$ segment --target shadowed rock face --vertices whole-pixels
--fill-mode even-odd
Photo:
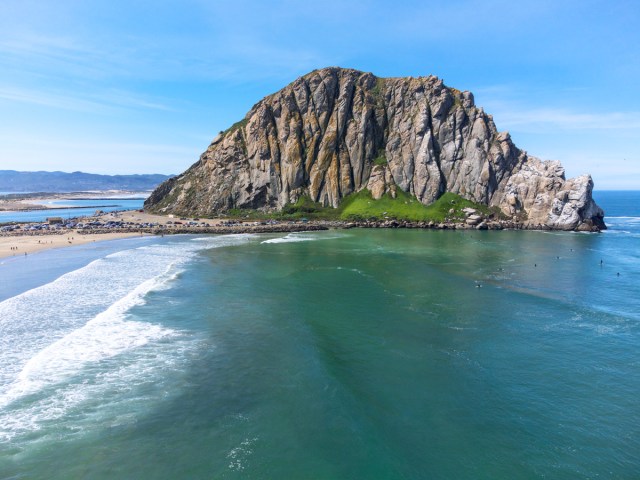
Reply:
[[[244,119],[216,138],[196,163],[181,175],[160,185],[145,204],[149,210],[166,213],[190,213],[201,216],[222,212],[232,208],[279,209],[305,195],[326,205],[337,207],[343,197],[364,188],[371,190],[375,199],[398,188],[415,195],[423,204],[430,204],[447,190],[477,202],[498,207],[506,214],[520,218],[530,227],[544,226],[562,230],[604,228],[603,212],[592,200],[593,182],[588,174],[566,181],[560,162],[539,160],[518,149],[512,142],[508,133],[498,132],[491,116],[475,106],[472,94],[446,87],[438,77],[378,78],[371,74],[348,69],[326,68],[305,75],[278,92],[263,99],[250,110]]]

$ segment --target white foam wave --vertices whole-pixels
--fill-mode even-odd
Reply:
[[[242,233],[240,234],[228,234],[216,236],[199,236],[191,239],[192,242],[199,243],[204,243],[211,247],[220,247],[225,246],[234,245],[246,242],[256,237],[256,234]]]
[[[175,335],[174,331],[151,324],[125,320],[127,312],[133,307],[144,303],[144,296],[151,291],[165,288],[168,282],[176,278],[178,272],[170,272],[173,265],[169,265],[166,273],[146,281],[81,327],[48,346],[29,359],[6,394],[0,396],[0,408],[23,396],[33,393],[45,387],[59,382],[73,375],[89,363],[103,360],[169,335]]]
[[[301,233],[290,233],[283,237],[281,237],[265,240],[260,243],[265,244],[272,244],[289,243],[311,241],[324,240],[340,238],[342,236],[340,235],[329,236],[325,235],[320,235],[312,233]]]
[[[317,239],[311,236],[304,236],[300,234],[290,233],[285,236],[272,239],[265,240],[260,243],[265,244],[271,244],[288,243],[297,242],[312,241]]]
[[[245,469],[248,457],[252,455],[253,453],[252,445],[258,440],[257,436],[252,438],[245,438],[239,446],[235,447],[230,451],[228,452],[227,457],[229,460],[228,468],[231,470],[241,471]]]
[[[150,293],[169,288],[199,251],[248,241],[246,236],[209,237],[204,241],[171,241],[114,253],[58,278],[52,282],[0,302],[0,442],[22,432],[38,429],[42,422],[65,417],[71,408],[83,402],[110,402],[101,392],[121,392],[138,385],[154,385],[167,369],[171,370],[185,360],[185,354],[193,345],[188,333],[135,319],[135,307],[146,303]]]
[[[172,337],[170,341],[156,340],[138,348],[119,360],[112,369],[87,369],[81,375],[37,394],[25,397],[12,408],[0,409],[0,444],[27,435],[34,440],[33,432],[41,431],[40,435],[50,436],[58,440],[62,434],[66,437],[81,434],[95,428],[135,423],[153,404],[179,394],[180,379],[189,357],[185,353],[199,349],[202,345],[187,336],[181,337]]]
[[[193,255],[187,251],[175,252],[170,255],[160,249],[146,251],[132,250],[95,261],[80,269],[66,274],[51,283],[34,289],[0,303],[0,391],[1,395],[33,356],[86,324],[100,313],[111,308],[125,310],[131,307],[127,302],[152,288],[162,288],[162,284],[170,281],[180,271],[180,265]]]

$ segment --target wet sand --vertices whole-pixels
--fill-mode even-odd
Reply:
[[[0,258],[5,258],[15,256],[22,256],[36,253],[45,250],[89,243],[99,241],[113,240],[117,239],[135,237],[140,237],[142,233],[122,232],[114,232],[94,234],[80,234],[73,232],[66,232],[59,234],[35,235],[22,235],[0,236]]]

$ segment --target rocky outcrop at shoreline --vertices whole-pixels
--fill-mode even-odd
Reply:
[[[398,188],[409,193],[427,206],[446,192],[451,192],[478,203],[497,207],[507,216],[526,228],[546,228],[564,230],[596,230],[604,228],[603,212],[592,199],[593,182],[589,174],[566,180],[560,162],[539,160],[516,147],[507,132],[498,132],[491,116],[475,105],[473,94],[447,87],[438,77],[379,78],[371,74],[349,69],[325,68],[305,75],[278,92],[259,101],[241,121],[216,137],[199,161],[181,175],[161,184],[144,204],[152,212],[211,216],[234,209],[279,210],[303,197],[336,208],[344,197],[367,188],[375,199],[387,194],[394,196]]]
[[[35,231],[23,230],[0,232],[0,236],[7,237],[59,235],[64,234],[87,235],[117,233],[135,233],[153,235],[199,234],[240,234],[285,233],[315,231],[322,231],[332,229],[377,228],[421,229],[442,230],[516,230],[527,229],[550,230],[549,226],[535,228],[516,221],[490,219],[481,217],[477,222],[474,218],[472,222],[467,221],[421,222],[396,220],[328,221],[290,222],[267,224],[258,224],[254,222],[207,226],[176,226],[172,227],[162,226],[130,226],[122,228],[98,227],[44,231]]]

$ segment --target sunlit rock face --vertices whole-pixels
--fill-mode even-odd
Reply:
[[[491,116],[475,105],[473,94],[447,87],[438,77],[379,78],[370,73],[340,68],[327,68],[311,72],[257,103],[242,120],[216,137],[197,162],[181,175],[160,185],[145,204],[149,210],[166,213],[188,213],[203,216],[238,208],[276,210],[304,195],[327,206],[337,207],[343,197],[367,187],[376,199],[386,193],[394,195],[397,188],[408,192],[425,204],[430,204],[447,190],[476,202],[498,207],[507,215],[517,217],[525,226],[569,230],[592,230],[604,227],[602,210],[592,200],[593,183],[589,174],[566,180],[560,162],[539,160],[516,147],[507,132],[498,132]]]

